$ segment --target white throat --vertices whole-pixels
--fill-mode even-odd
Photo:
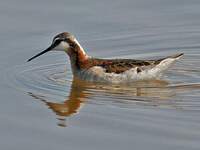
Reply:
[[[63,41],[58,44],[60,45],[57,45],[54,49],[54,50],[61,51],[65,51],[70,47],[68,43]]]

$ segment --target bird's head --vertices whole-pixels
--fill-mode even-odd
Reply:
[[[72,34],[71,34],[67,32],[62,32],[64,33],[61,33],[54,37],[52,43],[48,48],[34,56],[27,61],[30,61],[39,56],[49,51],[55,50],[56,51],[65,51],[70,57],[77,53],[81,53],[81,54],[86,56],[86,55],[83,49],[79,43]]]

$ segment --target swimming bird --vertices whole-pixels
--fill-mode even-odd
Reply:
[[[73,35],[67,32],[63,32],[55,36],[50,47],[29,59],[28,62],[39,56],[47,52],[54,50],[59,51],[63,51],[67,53],[70,59],[72,72],[75,77],[81,80],[91,81],[96,82],[129,82],[160,79],[162,76],[163,72],[167,70],[171,65],[183,55],[183,53],[181,53],[166,57],[161,59],[153,60],[146,60],[124,59],[104,59],[94,58],[87,55],[82,47]]]

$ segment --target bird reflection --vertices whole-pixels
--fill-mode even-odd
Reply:
[[[173,100],[169,99],[175,95],[174,91],[166,87],[168,83],[164,81],[156,81],[142,82],[122,84],[117,84],[95,83],[83,81],[79,81],[78,79],[74,78],[71,85],[71,89],[68,97],[65,101],[57,102],[50,102],[47,97],[37,95],[33,93],[29,93],[29,95],[44,102],[58,117],[57,119],[58,121],[57,126],[67,127],[67,118],[77,113],[80,109],[84,103],[90,103],[97,104],[102,101],[108,102],[110,100],[115,104],[123,104],[125,105],[134,104],[146,106],[154,106],[167,105],[176,106],[176,101],[171,101]]]
[[[58,125],[64,127],[66,127],[66,117],[68,117],[74,114],[76,114],[81,107],[83,103],[82,98],[87,98],[86,94],[84,94],[84,91],[83,86],[81,86],[79,82],[79,84],[77,84],[77,80],[74,79],[72,83],[71,88],[70,95],[69,95],[67,100],[66,101],[58,102],[50,102],[42,96],[36,95],[32,93],[28,92],[30,93],[28,94],[36,99],[38,99],[45,103],[49,108],[50,109],[54,112],[55,112],[58,117],[59,115],[59,118],[56,118],[59,120]]]

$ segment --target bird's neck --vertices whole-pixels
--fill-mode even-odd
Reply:
[[[82,69],[81,65],[82,67],[82,63],[88,59],[88,57],[81,46],[80,45],[75,43],[76,44],[72,47],[71,47],[69,51],[67,52],[69,56],[71,61],[71,65],[73,73],[75,73],[75,72],[80,70]]]

